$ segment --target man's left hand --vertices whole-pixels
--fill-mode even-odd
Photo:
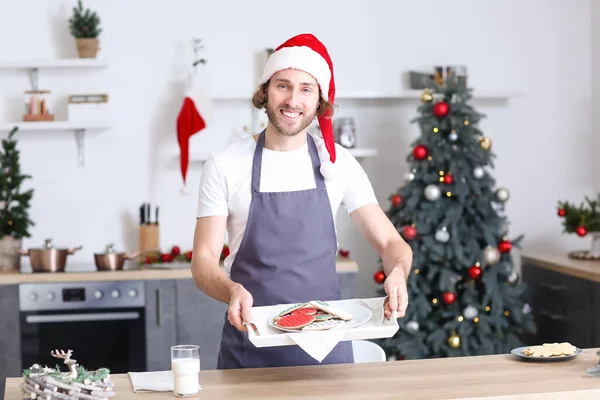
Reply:
[[[387,277],[384,283],[384,290],[388,296],[388,300],[385,304],[384,310],[384,314],[387,319],[391,318],[393,309],[397,311],[397,318],[404,317],[408,303],[407,283],[404,273],[401,268],[394,268],[391,273]]]

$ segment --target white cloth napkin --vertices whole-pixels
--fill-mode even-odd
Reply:
[[[320,363],[327,356],[343,337],[345,333],[340,330],[329,330],[327,331],[320,331],[297,333],[286,333],[293,341],[309,355]]]
[[[173,376],[172,371],[154,371],[150,372],[128,372],[133,388],[134,393],[141,393],[154,392],[169,391],[173,391]]]

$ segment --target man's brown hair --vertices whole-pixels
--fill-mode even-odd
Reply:
[[[268,97],[268,89],[270,81],[269,79],[268,81],[261,85],[254,93],[252,97],[252,103],[255,108],[260,109],[266,108]],[[334,105],[325,99],[319,93],[319,103],[318,103],[316,116],[319,117],[324,115],[333,116],[334,109]]]

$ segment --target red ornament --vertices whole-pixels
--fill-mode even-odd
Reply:
[[[456,294],[452,292],[444,292],[442,296],[442,300],[443,300],[445,304],[451,304],[455,302],[456,298]]]
[[[375,282],[379,283],[380,284],[384,282],[385,278],[386,278],[384,273],[381,271],[377,271],[376,273],[375,271],[374,278]]]
[[[146,257],[145,260],[145,264],[151,264],[153,263],[153,259],[150,257]]]
[[[165,263],[168,263],[172,261],[173,259],[173,255],[171,254],[162,254],[161,257],[161,261]]]
[[[188,251],[184,253],[185,257],[188,261],[191,261],[192,257],[192,251]]]
[[[173,246],[171,250],[171,254],[175,257],[180,255],[181,253],[180,248],[177,246]]]
[[[586,228],[582,226],[577,226],[575,230],[576,234],[581,237],[585,236],[587,234],[587,230]]]
[[[443,101],[440,101],[433,106],[433,111],[434,115],[440,118],[445,116],[447,115],[449,111],[449,104]]]
[[[559,209],[558,212],[558,216],[563,217],[566,215],[566,211],[563,209]]]
[[[498,249],[500,253],[505,253],[509,252],[512,248],[512,243],[506,240],[501,240],[498,245]]]
[[[448,174],[443,177],[443,182],[447,184],[452,184],[453,182],[453,178],[451,174]]]
[[[417,234],[417,229],[410,225],[408,225],[404,227],[402,231],[402,236],[407,240],[412,240],[416,238]]]
[[[413,150],[413,155],[414,159],[419,161],[424,159],[428,156],[428,151],[426,147],[422,145],[417,145]]]
[[[397,194],[394,194],[391,199],[392,203],[393,206],[396,207],[401,203],[401,196]]]
[[[480,276],[482,272],[480,267],[474,266],[473,266],[469,268],[469,276],[473,279],[478,279]]]

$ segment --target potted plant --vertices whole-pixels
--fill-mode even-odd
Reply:
[[[22,174],[20,168],[19,151],[16,147],[17,142],[12,138],[19,128],[15,127],[9,134],[7,139],[2,140],[0,155],[0,271],[20,270],[20,262],[21,256],[17,249],[22,247],[22,238],[30,236],[29,228],[34,225],[29,216],[30,201],[33,195],[33,189],[22,191],[21,186],[25,180],[32,176]]]
[[[69,19],[70,31],[75,38],[78,52],[80,58],[95,58],[99,48],[99,42],[98,37],[102,31],[100,27],[100,19],[97,14],[89,9],[83,9],[82,1],[78,0],[78,7],[73,9],[73,16]]]
[[[567,201],[558,201],[557,214],[562,219],[563,233],[576,234],[580,237],[592,236],[592,241],[589,250],[578,250],[567,253],[571,258],[588,260],[593,259],[600,259],[600,194],[598,194],[597,199],[593,200],[585,195],[585,202],[579,202],[581,204],[571,203]]]

